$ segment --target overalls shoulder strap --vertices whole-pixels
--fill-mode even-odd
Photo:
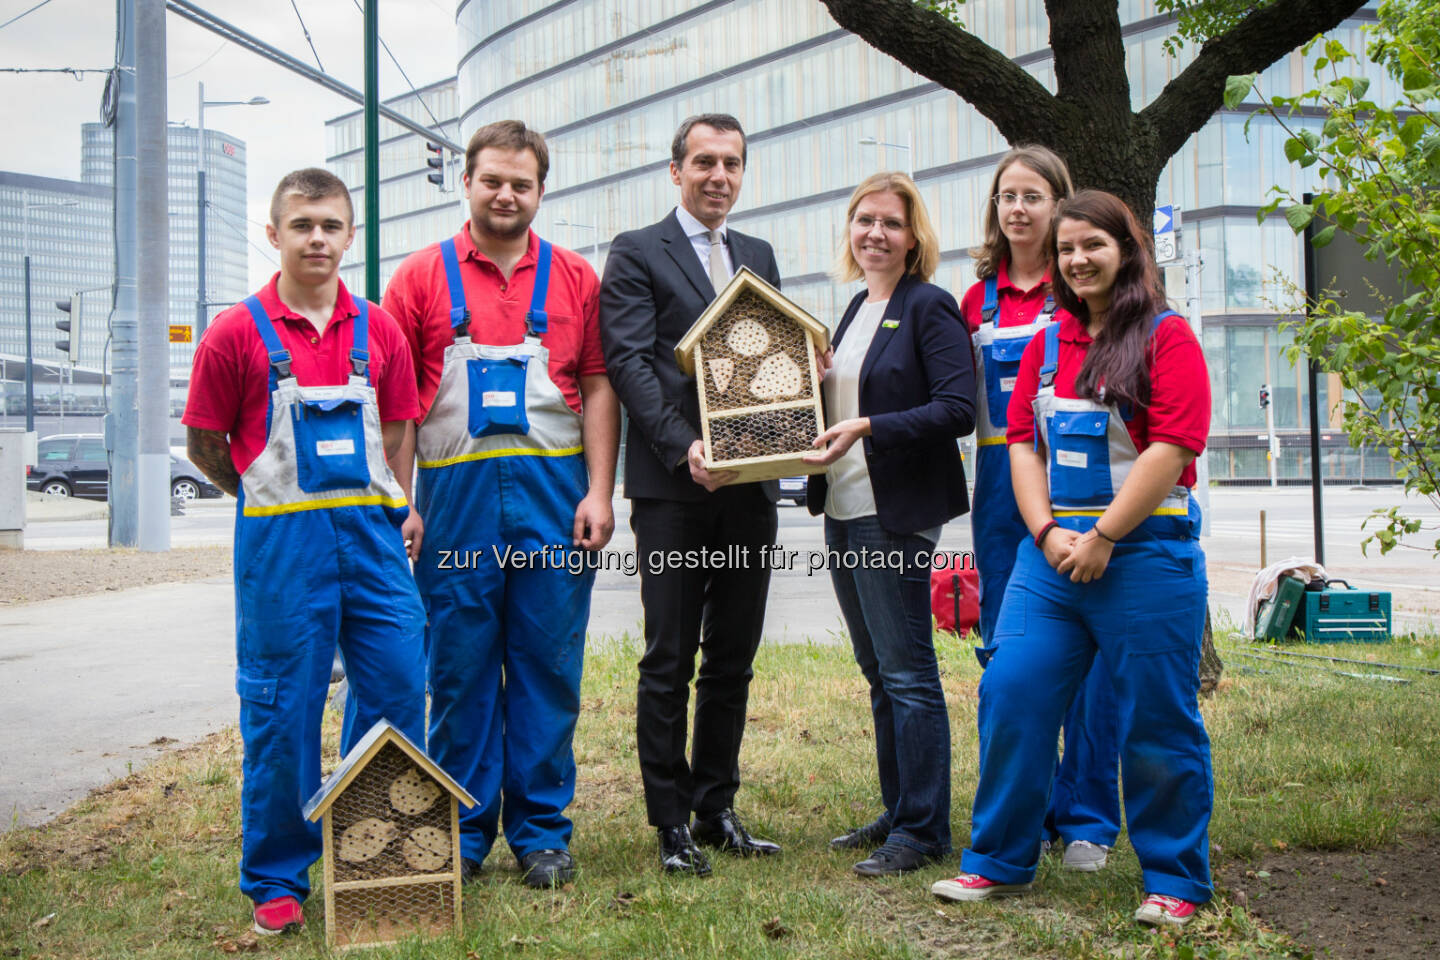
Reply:
[[[527,338],[537,337],[546,332],[548,328],[548,318],[545,310],[552,257],[552,245],[548,241],[541,239],[539,246],[536,267],[535,279],[530,307],[526,315]]]
[[[450,304],[450,319],[455,341],[469,336],[468,326],[469,312],[459,271],[458,255],[453,237],[440,241],[439,247],[445,272]]]
[[[353,376],[369,380],[368,369],[369,356],[368,345],[368,302],[364,297],[354,300],[358,311],[352,329],[352,345],[350,353]]]
[[[278,381],[291,378],[291,355],[282,345],[274,326],[265,309],[256,295],[251,295],[243,301],[262,340],[269,359],[270,390],[273,391]]]
[[[981,323],[994,323],[998,313],[998,276],[993,274],[984,280],[984,298],[981,309]]]
[[[1044,343],[1044,353],[1042,365],[1039,372],[1039,388],[1047,388],[1053,385],[1058,366],[1059,338],[1060,323],[1052,323],[1043,330]]]

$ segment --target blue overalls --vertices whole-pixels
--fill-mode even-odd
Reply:
[[[348,384],[302,388],[290,372],[290,358],[257,296],[244,300],[270,358],[266,447],[242,474],[234,542],[237,638],[237,688],[243,744],[241,891],[258,903],[290,894],[303,900],[309,893],[308,868],[322,852],[320,825],[305,820],[300,808],[320,785],[321,720],[337,640],[350,678],[355,711],[342,737],[342,754],[377,721],[385,718],[416,742],[424,730],[423,614],[398,528],[409,510],[385,459],[376,395],[368,379],[368,303],[357,297]]]
[[[998,647],[980,683],[980,781],[974,804],[971,845],[962,856],[963,870],[1006,884],[1028,883],[1035,874],[1057,735],[1064,713],[1098,652],[1103,653],[1118,704],[1128,831],[1142,868],[1145,891],[1199,903],[1209,900],[1208,827],[1213,797],[1209,742],[1197,706],[1198,670],[1207,588],[1203,554],[1194,538],[1195,516],[1187,488],[1178,485],[1153,513],[1115,545],[1102,577],[1084,585],[1054,571],[1030,538],[1022,542],[996,631]],[[1043,440],[1053,515],[1061,527],[1082,532],[1093,526],[1123,484],[1138,455],[1118,407],[1054,395],[1059,324],[1046,330],[1044,361],[1034,405],[1037,449]]]
[[[976,653],[983,667],[995,651],[995,627],[1015,561],[1018,545],[1030,537],[1015,500],[1006,441],[1007,411],[1023,352],[1038,332],[1053,327],[1054,299],[1047,295],[1043,311],[1030,324],[1000,327],[997,278],[993,275],[985,280],[981,325],[973,337],[977,375],[977,454],[972,533],[980,582],[980,632],[983,645]],[[1120,802],[1116,780],[1119,754],[1114,695],[1105,666],[1096,662],[1064,720],[1064,751],[1056,767],[1056,781],[1044,827],[1045,839],[1063,838],[1064,842],[1086,841],[1111,848],[1120,832]]]
[[[460,819],[462,856],[482,862],[493,844],[501,818],[508,842],[518,860],[539,849],[567,849],[573,825],[564,813],[574,795],[573,735],[580,705],[580,683],[594,566],[572,573],[588,553],[571,545],[575,511],[588,490],[580,421],[548,374],[549,352],[539,340],[547,328],[546,303],[552,245],[541,241],[524,342],[501,347],[473,342],[454,240],[440,243],[449,294],[454,343],[446,348],[438,394],[416,437],[419,472],[417,499],[427,529],[415,574],[429,616],[430,754],[478,800]]]

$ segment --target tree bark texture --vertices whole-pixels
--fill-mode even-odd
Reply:
[[[1143,226],[1151,219],[1159,177],[1167,161],[1221,107],[1226,76],[1260,71],[1316,35],[1334,28],[1363,5],[1361,0],[1276,0],[1258,9],[1222,35],[1205,40],[1194,60],[1139,112],[1132,111],[1117,0],[1045,0],[1057,87],[1054,95],[1002,53],[937,12],[921,7],[911,0],[821,0],[839,25],[914,71],[955,92],[993,122],[1010,144],[1037,143],[1051,147],[1066,159],[1078,188],[1095,187],[1115,193],[1131,206]]]

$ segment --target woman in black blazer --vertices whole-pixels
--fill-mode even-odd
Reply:
[[[867,288],[852,300],[835,334],[833,361],[822,384],[829,428],[815,441],[824,451],[805,459],[828,470],[810,478],[807,502],[814,513],[824,510],[828,566],[858,663],[870,687],[883,811],[871,822],[831,841],[833,848],[875,849],[853,869],[862,876],[894,875],[937,860],[950,852],[950,731],[933,645],[929,589],[930,560],[943,523],[969,510],[964,475],[955,439],[973,430],[975,384],[968,332],[953,295],[928,282],[939,261],[938,241],[914,182],[902,173],[880,173],[866,179],[854,191],[847,210],[847,233],[837,272],[842,283],[863,279]]]

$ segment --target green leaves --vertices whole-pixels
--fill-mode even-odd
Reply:
[[[1313,218],[1314,210],[1312,205],[1299,203],[1288,207],[1285,211],[1285,219],[1296,233],[1303,231]]]
[[[1226,78],[1223,99],[1226,109],[1236,109],[1243,103],[1246,97],[1254,87],[1258,79],[1259,73],[1252,73],[1241,75],[1233,75]]]

